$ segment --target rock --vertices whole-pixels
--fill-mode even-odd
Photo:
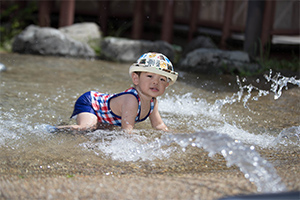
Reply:
[[[175,52],[174,51],[173,46],[168,43],[164,41],[155,41],[155,42],[144,40],[134,40],[122,38],[110,37],[108,37],[101,41],[101,51],[102,57],[103,57],[107,59],[122,62],[134,62],[143,54],[147,52],[156,52],[161,53],[165,55],[172,61],[173,61]]]
[[[181,60],[178,67],[184,70],[190,70],[203,73],[215,73],[219,74],[223,73],[240,72],[254,72],[258,70],[260,66],[255,63],[251,63],[249,56],[246,52],[238,51],[226,51],[218,49],[214,49],[200,48],[188,53],[186,57]]]
[[[41,28],[35,25],[31,25],[27,27],[27,28],[14,38],[13,46],[12,48],[14,52],[29,54],[51,55],[62,56],[79,57],[83,57],[88,58],[95,57],[95,53],[93,49],[92,49],[86,44],[75,40],[67,36],[58,30],[53,28]]]
[[[90,47],[95,48],[99,47],[101,39],[101,34],[100,27],[95,23],[89,22],[85,22],[87,23],[81,23],[73,24],[73,25],[60,28],[59,29],[60,31],[69,37],[73,39],[83,43],[87,43]]]
[[[203,36],[198,36],[187,44],[187,45],[184,49],[183,55],[185,56],[186,55],[190,52],[196,50],[194,49],[205,48],[209,48],[216,49],[217,47],[211,39],[211,38]]]

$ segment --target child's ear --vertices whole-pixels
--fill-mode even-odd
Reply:
[[[139,75],[138,74],[133,72],[131,75],[133,84],[136,85],[138,85],[139,81]]]

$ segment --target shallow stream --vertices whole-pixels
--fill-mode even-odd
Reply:
[[[123,134],[119,128],[112,130],[99,130],[81,135],[70,132],[66,133],[50,134],[45,129],[45,125],[71,124],[76,122],[69,119],[75,101],[83,93],[90,90],[111,93],[121,92],[132,85],[128,72],[129,65],[104,61],[12,54],[0,54],[0,62],[7,66],[7,71],[1,72],[0,114],[0,172],[1,176],[15,175],[20,177],[64,175],[68,176],[101,174],[107,176],[127,175],[144,176],[155,174],[175,175],[240,170],[249,181],[255,184],[258,192],[278,192],[288,190],[275,170],[287,164],[299,165],[300,135],[300,99],[299,78],[287,77],[271,72],[264,77],[251,80],[232,76],[209,76],[179,71],[179,80],[166,90],[165,94],[159,98],[159,109],[164,121],[172,131],[166,134],[152,129],[148,120],[136,125],[136,134],[129,136]]]

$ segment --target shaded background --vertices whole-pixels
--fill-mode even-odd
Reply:
[[[32,24],[57,28],[80,22],[95,22],[101,27],[101,31],[104,36],[110,36],[125,37],[134,39],[163,40],[183,47],[194,38],[199,35],[210,36],[221,49],[242,49],[253,56],[257,56],[261,53],[260,50],[264,50],[264,54],[269,54],[283,58],[299,57],[299,46],[300,42],[299,31],[299,1],[295,0],[285,1],[280,0],[274,1],[233,1],[229,0],[223,1],[185,1],[169,0],[159,1],[141,0],[82,1],[69,0],[67,1],[29,1],[9,0],[1,2],[1,46],[5,46],[4,41],[11,38],[25,28],[27,25]]]

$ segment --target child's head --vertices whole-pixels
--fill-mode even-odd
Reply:
[[[151,53],[146,53],[141,56],[137,61],[136,63],[132,64],[129,70],[129,72],[130,76],[133,72],[148,72],[158,74],[166,77],[169,81],[169,85],[170,85],[174,84],[178,76],[178,73],[174,71],[172,64],[169,59],[165,56],[163,54],[159,53],[149,52]]]

